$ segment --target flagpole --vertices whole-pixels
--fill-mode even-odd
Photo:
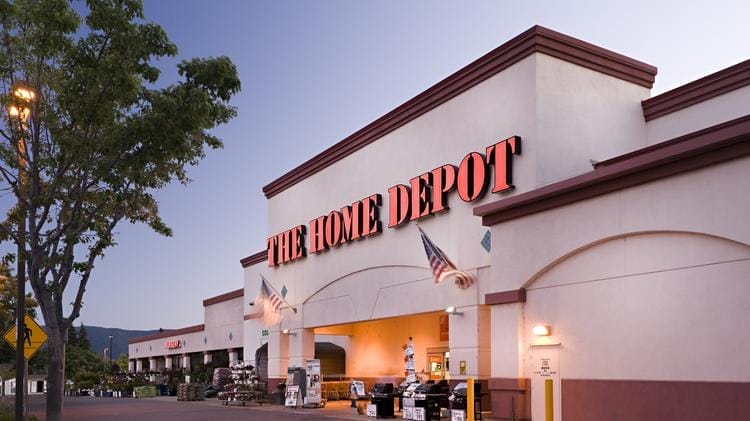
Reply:
[[[277,291],[269,281],[261,274],[259,274],[259,275],[264,282],[281,298],[283,302],[287,304],[287,306],[296,314],[298,310],[285,300],[285,297]]]

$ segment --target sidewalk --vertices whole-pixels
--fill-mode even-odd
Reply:
[[[306,419],[316,419],[316,416],[323,416],[336,419],[364,421],[371,419],[364,415],[352,415],[349,401],[340,400],[338,401],[329,401],[324,408],[298,408],[294,409],[275,404],[269,404],[265,403],[261,405],[254,403],[247,403],[244,407],[240,404],[229,404],[234,408],[245,408],[262,411],[270,413],[282,413],[298,415]],[[223,407],[222,401],[215,398],[210,398],[204,401],[194,401],[185,403],[197,404],[209,406]],[[177,402],[176,397],[162,397],[150,398],[152,400],[158,400],[168,402]],[[489,417],[489,413],[485,413],[484,421],[493,421],[494,419]],[[393,419],[401,419],[400,413]],[[450,417],[444,417],[440,420],[450,420]]]

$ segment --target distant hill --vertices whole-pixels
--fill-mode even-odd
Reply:
[[[128,350],[128,340],[133,338],[151,334],[157,332],[157,330],[129,330],[114,328],[109,328],[85,325],[85,328],[90,342],[92,350],[102,355],[104,348],[109,348],[109,336],[113,335],[112,346],[114,350],[113,356],[116,360],[122,354],[127,354]],[[78,330],[78,326],[74,327]]]

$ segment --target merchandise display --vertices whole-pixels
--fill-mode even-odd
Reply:
[[[194,383],[182,383],[178,385],[177,394],[177,401],[200,401],[205,400],[204,391],[204,387],[202,384]]]
[[[306,394],[304,402],[304,407],[325,407],[325,401],[322,395],[322,390],[320,368],[320,359],[306,360]]]
[[[255,368],[251,363],[243,361],[231,366],[231,372],[230,377],[231,383],[225,386],[223,391],[218,393],[218,397],[224,405],[234,402],[239,403],[244,406],[248,402],[254,401],[262,405],[264,397],[264,385],[260,382],[259,377]]]

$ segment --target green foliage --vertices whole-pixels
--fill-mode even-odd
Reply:
[[[7,329],[16,324],[16,311],[17,280],[11,273],[10,269],[4,264],[0,264],[0,330],[0,334],[4,334]],[[0,339],[0,362],[11,362],[13,371],[15,369],[15,350],[4,340]],[[37,303],[30,293],[27,293],[25,302],[27,314],[35,318]],[[38,353],[31,361],[38,360]]]
[[[88,0],[82,17],[64,0],[0,0],[0,189],[11,192],[19,205],[10,209],[0,223],[0,240],[11,240],[25,251],[29,281],[48,325],[58,330],[50,333],[50,355],[60,355],[65,336],[82,309],[84,293],[96,262],[116,243],[114,231],[119,222],[144,223],[161,235],[171,235],[171,230],[161,218],[154,193],[172,182],[189,183],[186,167],[197,164],[209,149],[222,148],[222,141],[210,133],[212,129],[237,115],[229,101],[241,88],[235,65],[227,57],[191,59],[177,65],[181,80],[169,86],[159,83],[160,70],[152,64],[159,58],[176,55],[177,49],[160,26],[145,20],[141,0]],[[76,374],[88,369],[86,350],[71,346],[69,367]],[[49,399],[57,399],[63,386],[57,374],[61,358],[52,358]],[[14,92],[21,82],[35,94],[33,99],[18,97]],[[69,315],[62,312],[70,303],[63,297],[74,297]],[[22,220],[26,226],[26,236],[18,235]],[[24,111],[13,116],[11,106]],[[47,416],[57,420],[61,416],[54,412]],[[63,403],[55,401],[53,407],[61,408]],[[64,294],[71,284],[75,290]]]
[[[85,327],[82,323],[79,328],[72,327],[68,332],[68,342],[65,355],[66,361],[66,378],[76,380],[82,374],[84,379],[88,379],[87,375],[92,374],[100,375],[104,372],[105,366],[101,356],[92,350]]]
[[[0,421],[15,421],[15,409],[12,405],[12,400],[7,400],[0,403]],[[23,418],[27,421],[36,421],[37,419],[35,415],[30,415]]]
[[[117,369],[113,371],[123,371],[127,372],[128,370],[128,365],[129,361],[128,356],[127,354],[120,354],[120,355],[114,363],[113,365],[116,365]]]
[[[91,351],[91,344],[88,338],[88,335],[84,324],[81,323],[77,333],[77,341],[76,346],[82,349]]]
[[[75,375],[73,379],[75,387],[79,389],[93,389],[98,386],[102,383],[102,373],[98,372],[86,371],[80,371]]]
[[[176,48],[159,25],[145,22],[140,0],[89,0],[87,15],[82,19],[65,0],[3,0],[0,6],[0,77],[2,84],[0,154],[0,179],[26,207],[29,236],[20,239],[17,234],[18,209],[13,208],[1,225],[3,235],[25,246],[32,271],[28,274],[36,295],[48,296],[58,312],[62,309],[62,293],[72,275],[81,281],[70,316],[64,322],[70,323],[78,316],[86,283],[96,260],[114,243],[113,228],[123,220],[146,223],[161,234],[170,235],[171,231],[161,219],[153,192],[172,182],[189,182],[185,166],[198,164],[208,150],[222,147],[222,141],[209,133],[211,129],[230,120],[237,113],[227,102],[241,89],[235,66],[227,57],[185,60],[178,65],[181,82],[156,89],[159,73],[152,60],[176,54]],[[33,100],[16,98],[8,87],[17,86],[20,80],[36,94]],[[25,146],[25,170],[29,183],[18,183],[20,142]],[[9,114],[10,105],[30,110],[28,122]]]

